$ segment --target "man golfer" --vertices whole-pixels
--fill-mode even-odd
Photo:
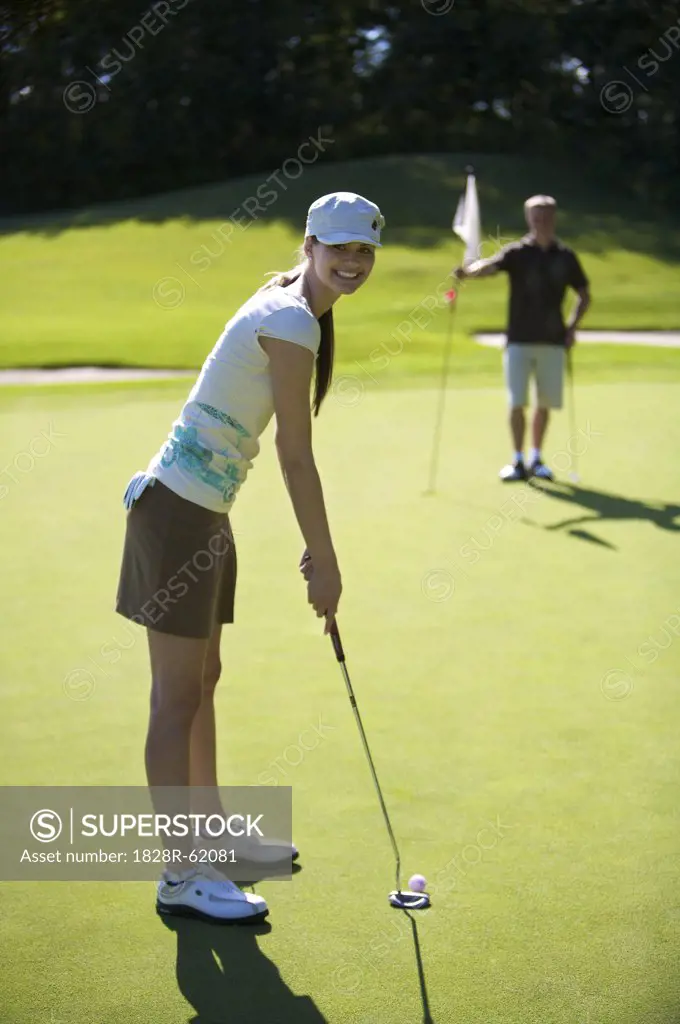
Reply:
[[[502,481],[526,480],[529,475],[550,480],[553,474],[542,461],[541,452],[551,409],[562,408],[565,353],[575,343],[575,329],[590,305],[589,282],[575,253],[555,236],[556,200],[548,195],[534,195],[525,202],[524,207],[529,233],[520,240],[507,245],[491,258],[476,261],[466,268],[460,266],[453,272],[458,280],[486,277],[505,270],[510,277],[510,290],[507,341],[503,362],[510,407],[510,428],[514,449],[514,461],[499,472]],[[525,417],[529,380],[535,378],[536,400],[532,426],[532,446],[528,470],[524,460]],[[565,326],[562,315],[562,304],[567,286],[577,291],[578,300]]]

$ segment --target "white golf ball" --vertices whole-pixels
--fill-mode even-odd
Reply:
[[[416,892],[423,892],[426,890],[427,884],[425,877],[420,874],[414,874],[408,881],[409,890]]]

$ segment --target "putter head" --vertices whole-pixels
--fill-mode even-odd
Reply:
[[[389,893],[389,901],[392,906],[399,909],[408,910],[419,910],[429,908],[431,905],[430,896],[425,892],[415,892],[408,890],[395,890]]]

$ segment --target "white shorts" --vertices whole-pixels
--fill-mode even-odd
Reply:
[[[533,373],[535,381],[536,406],[543,408],[560,409],[562,405],[565,352],[564,346],[551,344],[538,344],[510,343],[503,352],[503,363],[508,394],[511,407],[525,407],[528,403],[529,380]]]

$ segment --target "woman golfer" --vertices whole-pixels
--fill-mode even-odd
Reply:
[[[150,719],[145,751],[147,779],[158,812],[164,787],[200,787],[198,794],[215,793],[210,806],[191,806],[192,813],[223,814],[217,791],[214,689],[220,675],[221,624],[233,622],[237,559],[228,514],[259,450],[259,436],[276,415],[276,443],[282,474],[307,548],[300,567],[307,584],[308,601],[329,632],[343,589],[311,443],[310,389],[314,375],[313,409],[316,416],[331,382],[334,350],[333,306],[340,296],[354,294],[371,274],[384,220],[377,206],[355,193],[340,192],[322,197],[310,206],[299,265],[267,282],[234,314],[211,352],[168,437],[146,471],[135,474],[126,491],[127,524],[116,611],[147,628],[152,678]],[[212,867],[191,863],[165,871],[158,886],[157,909],[162,913],[190,914],[216,921],[260,920],[269,912],[262,897],[244,892]],[[250,841],[246,859],[266,863],[298,856],[294,846]],[[204,835],[197,844],[210,844]]]

